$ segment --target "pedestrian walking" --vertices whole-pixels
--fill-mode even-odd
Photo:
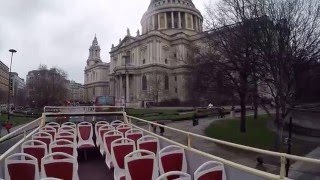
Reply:
[[[151,124],[152,129],[153,127],[153,131],[156,135],[157,131],[156,133],[157,125],[153,124]],[[154,123],[158,123],[156,120]]]
[[[164,135],[164,131],[165,131],[164,127],[160,126],[159,127],[160,131],[160,135],[163,136]],[[162,125],[166,125],[164,123],[160,122],[158,122],[158,124]]]
[[[193,126],[197,126],[198,125],[198,121],[196,113],[194,113],[192,117]]]

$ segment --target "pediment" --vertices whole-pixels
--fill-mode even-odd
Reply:
[[[118,48],[124,47],[128,45],[129,44],[133,43],[135,41],[134,37],[130,36],[127,36],[119,43]]]

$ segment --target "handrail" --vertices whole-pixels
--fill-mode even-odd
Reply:
[[[4,141],[11,136],[13,136],[11,135],[17,133],[17,132],[22,130],[31,124],[36,122],[37,121],[41,122],[39,121],[41,121],[41,117],[39,118],[38,118],[33,121],[26,124],[10,133],[5,135],[6,136],[4,136],[0,138],[0,142]]]
[[[125,122],[132,124],[132,126],[145,132],[147,132],[163,140],[181,147],[195,153],[221,162],[229,166],[243,171],[248,172],[261,177],[269,179],[285,179],[285,169],[286,159],[290,159],[310,163],[320,164],[320,160],[311,158],[298,156],[266,150],[233,143],[220,140],[193,133],[160,124],[153,122],[148,121],[143,119],[127,115],[125,111],[124,112],[118,111],[112,112],[55,112],[51,112],[43,113],[41,118],[39,118],[21,127],[9,134],[1,138],[0,137],[0,141],[12,136],[12,134],[22,130],[24,128],[33,123],[41,120],[40,126],[44,124],[47,116],[56,116],[67,115],[72,116],[79,115],[77,116],[94,115],[106,115],[110,114],[117,115],[122,115]],[[216,143],[244,150],[268,155],[280,158],[281,165],[279,175],[269,173],[265,172],[243,165],[237,163],[232,161],[203,152],[192,147],[192,137],[200,138],[206,140]],[[156,134],[151,131],[151,125],[155,125],[161,127],[177,132],[184,134],[187,138],[187,145],[165,138]],[[23,138],[6,152],[0,156],[0,161],[13,150],[22,143],[25,139],[29,137],[40,128],[38,127],[33,131]],[[148,124],[149,130],[144,129],[132,123],[132,120],[143,122]]]
[[[152,122],[139,118],[131,116],[128,116],[128,118],[130,118],[138,120],[146,123],[151,124],[169,129],[175,131],[188,135],[189,133],[189,135],[201,138],[207,140],[217,143],[233,147],[249,151],[252,151],[258,153],[265,154],[278,157],[285,156],[283,157],[289,158],[294,160],[298,160],[315,163],[319,163],[320,165],[320,160],[304,157],[294,155],[267,150],[251,147],[239,144],[229,142],[212,138],[205,136],[182,130],[177,129],[167,126]]]
[[[162,127],[169,129],[173,131],[179,132],[186,135],[188,139],[188,145],[190,149],[192,149],[190,136],[192,136],[204,139],[213,142],[240,149],[257,153],[259,153],[274,156],[280,158],[281,165],[280,170],[280,179],[284,179],[285,167],[285,159],[289,159],[311,163],[320,164],[320,160],[311,158],[298,156],[289,154],[266,150],[261,149],[247,146],[229,142],[220,140],[213,138],[208,137],[190,132],[184,131],[185,130],[176,129],[171,127],[156,123],[152,122],[139,118],[131,116],[126,116],[130,119],[134,119],[139,121],[144,122],[150,125],[150,124]]]
[[[131,123],[132,126],[143,131],[151,134],[163,140],[181,147],[187,150],[203,156],[205,156],[211,159],[213,159],[221,162],[232,167],[251,173],[260,177],[271,179],[279,179],[279,175],[276,175],[262,171],[249,167],[244,165],[238,164],[234,162],[218,157],[201,151],[191,147],[191,148],[187,146],[182,144],[166,138],[159,135],[151,132],[140,127]],[[131,117],[128,116],[130,119],[132,116]]]
[[[62,115],[71,116],[82,115],[86,116],[87,115],[104,115],[113,114],[117,115],[121,114],[122,116],[123,112],[71,112],[73,113],[69,112],[63,112],[55,113],[49,112],[47,113],[43,113],[43,115],[47,116],[51,116],[58,115],[56,116]]]
[[[6,157],[16,148],[22,144],[26,139],[30,137],[41,128],[39,127],[38,127],[26,136],[23,138],[18,142],[11,147],[4,153],[0,155],[0,162]],[[28,124],[30,124],[29,122]]]
[[[50,108],[55,109],[74,109],[89,108],[87,109],[91,108],[95,109],[96,108],[121,108],[123,112],[124,110],[124,106],[45,106],[44,108],[44,112],[46,112],[46,110]]]

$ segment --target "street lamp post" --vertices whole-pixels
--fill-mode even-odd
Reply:
[[[125,101],[125,105],[124,103],[125,109],[126,110],[127,96],[127,82],[125,81],[126,82],[125,87],[125,93],[124,91],[125,95],[125,99],[124,97]],[[126,60],[127,56],[125,59],[125,77],[126,81],[127,79],[126,75],[127,77],[127,71],[126,67],[127,59]]]
[[[10,49],[9,52],[11,52],[11,58],[9,72],[9,84],[8,88],[9,86],[8,90],[9,88],[8,95],[7,109],[8,113],[8,122],[10,119],[10,94],[11,78],[11,70],[12,62],[13,54],[17,52],[15,49]]]

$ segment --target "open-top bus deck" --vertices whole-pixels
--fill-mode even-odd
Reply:
[[[171,175],[175,173],[186,179],[254,180],[258,179],[286,179],[286,160],[300,161],[313,166],[320,166],[320,160],[259,149],[207,137],[127,115],[123,107],[99,107],[99,113],[93,105],[83,107],[45,107],[43,116],[25,125],[6,135],[0,139],[0,179],[39,179],[47,177],[56,177],[61,179],[84,180],[133,179],[166,179],[167,174],[170,179],[180,177]],[[205,140],[209,143],[214,143],[235,148],[241,151],[247,151],[257,154],[278,158],[279,162],[279,170],[277,174],[263,171],[250,167],[202,151],[194,146],[196,139]],[[153,133],[153,126],[163,127],[167,131],[172,131],[186,138],[186,142],[178,142],[163,136]],[[35,155],[30,149],[43,147],[45,153],[39,155],[39,149]],[[154,142],[159,142],[154,146],[147,147],[147,143]],[[154,161],[143,161],[142,158],[149,158]],[[75,149],[72,151],[63,151],[67,148]]]

